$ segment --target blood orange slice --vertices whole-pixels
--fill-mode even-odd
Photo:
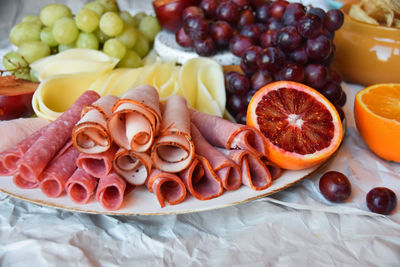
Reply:
[[[302,169],[314,166],[328,159],[338,148],[343,137],[343,132],[340,118],[335,108],[325,97],[315,90],[309,87],[299,83],[284,81],[279,81],[267,85],[263,87],[254,95],[249,104],[247,111],[247,124],[257,128],[261,131],[266,138],[269,155],[269,160],[283,168],[295,170]]]

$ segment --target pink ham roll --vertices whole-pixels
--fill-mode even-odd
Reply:
[[[223,186],[226,190],[235,190],[239,188],[241,184],[241,171],[239,166],[218,150],[208,143],[194,124],[191,124],[191,131],[197,154],[206,158],[210,163],[214,171],[222,182]]]
[[[282,175],[283,169],[278,166],[270,161],[265,157],[261,157],[260,159],[262,160],[264,164],[268,169],[271,175],[272,180],[274,180],[278,178]]]
[[[222,195],[223,191],[223,187],[222,183],[217,175],[213,170],[210,164],[207,159],[201,156],[196,155],[194,159],[188,168],[187,168],[179,174],[185,184],[188,191],[196,198],[200,200],[208,200]]]
[[[194,145],[191,138],[190,129],[190,112],[187,106],[186,100],[182,97],[177,95],[169,97],[163,115],[160,132],[160,136],[156,140],[152,148],[151,157],[156,168],[157,168],[163,171],[176,173],[183,170],[189,166],[194,157]]]
[[[71,133],[74,126],[79,120],[81,111],[84,105],[92,103],[100,97],[95,91],[85,91],[75,102],[72,106],[53,122],[49,126],[23,156],[20,160],[18,171],[23,178],[27,181],[33,182],[37,181],[39,176],[60,149],[71,137]]]
[[[40,188],[44,194],[50,197],[59,197],[64,191],[65,185],[67,181],[72,175],[75,171],[77,167],[76,164],[76,160],[79,155],[79,151],[71,144],[69,148],[65,152],[54,159],[39,177],[38,180],[40,183]]]
[[[184,201],[186,197],[186,189],[184,184],[180,178],[176,175],[171,173],[164,172],[157,169],[152,169],[150,176],[147,183],[147,186],[150,192],[156,194],[157,199],[161,207],[165,207],[165,200],[170,205],[175,205],[180,203]]]
[[[39,182],[37,181],[34,182],[26,181],[18,172],[14,174],[13,179],[14,184],[18,187],[24,189],[31,189],[36,188],[39,186]]]
[[[107,119],[112,113],[112,108],[114,104],[118,99],[118,97],[110,95],[102,97],[90,105],[85,106],[82,111],[81,118],[74,128],[72,134],[72,139],[75,147],[81,152],[88,154],[98,154],[106,151],[111,148],[112,142],[111,137],[107,128]]]
[[[194,123],[204,137],[211,145],[228,149],[241,149],[250,151],[261,156],[267,154],[265,138],[260,131],[253,127],[230,122],[217,116],[210,115],[193,110],[192,109],[191,114],[192,123]]]
[[[152,161],[149,155],[145,153],[140,152],[136,152],[120,148],[115,155],[113,162],[113,169],[119,174],[126,179],[127,182],[133,185],[143,185],[149,176],[152,166]]]
[[[121,97],[121,99],[116,102],[113,108],[113,113],[108,121],[108,128],[113,139],[116,144],[124,149],[139,152],[146,152],[151,148],[160,126],[161,116],[158,92],[152,86],[146,85],[141,85],[124,93]]]
[[[223,153],[233,160],[237,164],[241,167],[242,173],[242,183],[247,186],[257,191],[265,189],[271,185],[272,181],[271,175],[268,168],[264,163],[258,156],[249,151],[243,150],[234,150],[218,149]]]
[[[98,179],[87,173],[81,168],[77,168],[65,185],[65,189],[68,195],[72,201],[79,204],[83,204],[88,203],[90,199],[94,192]]]
[[[82,169],[89,174],[97,178],[102,178],[108,175],[112,168],[113,160],[116,152],[118,148],[117,146],[113,145],[110,149],[104,152],[96,154],[90,154],[80,153],[80,154],[76,162],[77,166]]]
[[[96,198],[99,203],[107,210],[118,210],[122,205],[125,191],[126,187],[126,182],[121,176],[116,173],[112,171],[106,177],[99,179],[99,181],[96,192]]]

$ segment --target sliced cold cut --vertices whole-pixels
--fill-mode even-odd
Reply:
[[[100,153],[92,154],[80,153],[80,154],[76,162],[77,166],[82,169],[89,174],[97,178],[102,178],[108,175],[112,168],[113,164],[113,160],[118,147],[114,145],[111,148],[104,152]]]
[[[118,174],[112,171],[106,177],[99,179],[99,181],[96,192],[96,199],[105,209],[110,210],[115,210],[119,209],[122,205],[125,191],[126,187],[126,181]]]
[[[118,101],[114,105],[112,114],[108,121],[108,129],[115,143],[128,150],[139,152],[146,152],[151,148],[160,126],[161,116],[159,98],[158,92],[152,86],[146,85],[141,85],[124,93]]]
[[[117,152],[114,157],[113,164],[113,169],[119,174],[126,179],[127,182],[133,185],[143,185],[146,181],[150,174],[152,166],[152,161],[149,155],[145,153],[140,152],[136,152],[120,148]]]
[[[74,126],[79,120],[81,111],[84,105],[92,103],[100,97],[95,91],[85,91],[75,102],[72,106],[53,122],[49,126],[23,156],[20,161],[20,164],[18,170],[25,180],[32,182],[35,182],[47,165],[61,148],[71,137],[71,133]]]
[[[159,203],[162,208],[165,207],[165,200],[170,205],[178,204],[184,201],[186,197],[186,189],[184,184],[180,178],[176,175],[171,173],[164,172],[157,169],[152,169],[147,184],[149,191],[155,194]]]
[[[98,179],[89,174],[82,169],[81,168],[77,168],[65,185],[65,189],[68,195],[72,201],[79,204],[83,204],[88,203],[95,190],[98,180]]]
[[[195,153],[194,145],[191,138],[190,127],[190,112],[187,106],[186,100],[182,97],[178,95],[169,97],[168,101],[167,101],[163,115],[160,131],[160,135],[153,144],[151,157],[156,168],[157,168],[163,171],[176,173],[181,171],[188,167],[193,159]]]
[[[118,97],[110,95],[102,97],[93,103],[94,104],[84,106],[80,119],[73,129],[72,138],[74,145],[79,151],[88,154],[96,154],[104,152],[111,148],[112,142],[107,126],[107,119],[112,113],[112,108],[114,104],[118,99]]]

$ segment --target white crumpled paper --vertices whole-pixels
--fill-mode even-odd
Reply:
[[[400,198],[400,164],[381,160],[370,151],[359,136],[354,123],[352,108],[355,93],[363,87],[343,84],[348,100],[344,109],[347,123],[346,137],[339,151],[318,171],[300,183],[272,196],[231,207],[203,212],[178,215],[148,216],[108,216],[77,213],[39,206],[0,193],[0,266],[218,266],[400,266],[400,203],[391,216],[384,216],[368,212],[365,202],[366,193],[375,186],[389,186]],[[38,13],[41,5],[52,1],[23,1],[1,0],[0,19],[0,56],[10,49],[7,37],[10,25],[27,13]],[[337,170],[347,175],[351,182],[353,190],[350,200],[343,204],[332,204],[322,197],[318,189],[319,177],[327,170]],[[119,1],[124,9],[139,8],[145,10],[150,8],[150,1]],[[75,11],[81,6],[82,1],[66,1]],[[20,8],[14,8],[15,1]]]

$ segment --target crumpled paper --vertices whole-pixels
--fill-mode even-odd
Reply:
[[[359,136],[352,115],[354,96],[363,87],[355,85],[342,84],[348,98],[344,109],[347,125],[345,139],[340,149],[327,163],[311,176],[298,184],[271,196],[231,207],[190,214],[154,216],[112,216],[77,213],[36,205],[0,193],[0,265],[6,266],[210,266],[398,266],[400,261],[400,214],[399,205],[391,216],[383,216],[369,212],[365,203],[366,193],[375,186],[388,186],[400,197],[400,164],[387,162],[374,155]],[[2,0],[0,12],[0,57],[11,49],[7,38],[10,27],[23,16],[30,13],[38,14],[41,6],[52,1],[22,1]],[[321,175],[328,170],[337,170],[347,175],[352,184],[352,195],[348,202],[341,204],[330,203],[319,193],[318,182]],[[119,1],[123,9],[131,10],[135,9],[149,10],[151,1]],[[66,3],[76,12],[84,1],[60,1]]]

